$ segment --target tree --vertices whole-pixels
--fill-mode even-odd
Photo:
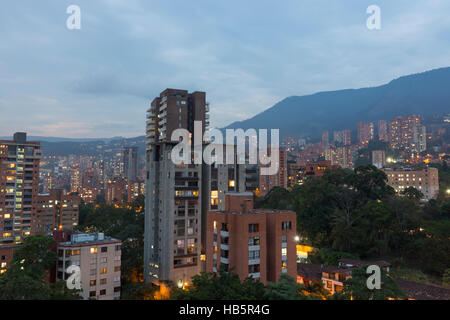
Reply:
[[[302,288],[299,286],[293,278],[286,274],[281,274],[278,283],[268,282],[267,285],[267,289],[263,297],[268,300],[296,300],[300,297],[298,295]]]
[[[232,271],[226,272],[221,268],[218,275],[204,272],[199,275],[192,277],[192,285],[184,289],[176,289],[173,293],[171,299],[176,300],[262,300],[264,293],[264,285],[260,282],[252,278],[247,278],[241,283],[239,276]]]
[[[450,268],[446,269],[443,276],[443,280],[442,281],[444,286],[450,286]]]
[[[352,270],[352,277],[344,281],[344,286],[342,292],[336,294],[338,299],[340,297],[345,299],[364,300],[377,300],[400,299],[404,299],[405,295],[398,286],[394,279],[389,276],[385,270],[381,268],[381,288],[372,290],[368,288],[367,283],[368,275],[366,272],[366,268],[358,268]]]
[[[401,194],[407,197],[412,200],[420,200],[424,197],[423,193],[416,189],[416,188],[409,186],[411,187],[407,187],[406,189],[401,192]]]
[[[65,282],[59,282],[52,284],[47,283],[46,279],[51,268],[55,265],[57,258],[56,253],[52,251],[56,244],[55,240],[49,237],[39,235],[26,237],[21,247],[16,250],[10,267],[7,272],[0,276],[0,300],[43,300],[56,299],[60,300],[67,299],[81,299],[76,290],[70,290],[66,288]]]

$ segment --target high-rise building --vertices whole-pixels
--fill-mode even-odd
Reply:
[[[416,115],[409,115],[411,116],[399,117],[394,119],[389,122],[389,137],[390,147],[393,149],[399,149],[407,151],[413,151],[414,137],[414,127],[419,126],[421,121],[420,116]]]
[[[81,284],[82,290],[79,294],[85,299],[108,300],[120,299],[121,287],[121,241],[104,235],[103,233],[79,233],[67,230],[54,231],[53,236],[57,242],[57,252],[58,258],[56,268],[56,274],[52,275],[53,280],[64,281],[71,275],[67,273],[67,268],[72,265],[80,267]]]
[[[358,125],[358,133],[357,131],[358,138],[358,142],[359,144],[364,146],[368,145],[369,142],[374,139],[374,123],[369,123],[359,122]]]
[[[417,152],[419,153],[425,151],[427,148],[427,138],[426,127],[421,125],[417,126],[414,126],[413,131],[413,141],[412,150],[413,152]]]
[[[136,181],[137,179],[138,163],[138,147],[125,147],[123,152],[124,156],[123,163],[124,170],[124,174],[125,178],[129,181]]]
[[[241,281],[250,276],[264,283],[268,281],[276,282],[283,272],[295,278],[297,269],[296,254],[296,243],[295,239],[296,229],[296,212],[276,210],[262,210],[253,208],[253,193],[246,193],[230,193],[226,195],[226,205],[224,211],[212,211],[208,212],[206,225],[206,271],[216,273],[222,267],[226,271],[233,269],[239,276]]]
[[[341,144],[345,146],[347,146],[351,145],[351,131],[347,129],[346,130],[336,131],[334,131],[333,135],[333,139],[335,143]]]
[[[206,94],[202,92],[189,93],[185,90],[167,89],[152,101],[147,114],[146,161],[147,178],[146,182],[144,276],[147,282],[158,282],[164,280],[170,280],[177,284],[180,280],[183,284],[190,281],[192,277],[200,272],[202,205],[202,196],[210,197],[202,191],[202,165],[196,164],[185,164],[177,165],[171,159],[171,150],[179,141],[171,141],[172,132],[177,129],[182,128],[189,131],[192,139],[195,139],[194,121],[202,121],[202,136],[209,123],[207,111]]]
[[[389,142],[388,128],[387,121],[385,120],[379,120],[378,123],[378,138],[380,141]]]
[[[269,193],[271,189],[277,186],[287,189],[288,185],[287,159],[287,155],[286,150],[280,148],[279,151],[278,172],[273,175],[264,175],[260,174],[259,179],[259,195],[263,197]],[[269,150],[267,154],[270,154]],[[259,165],[262,166],[264,165]]]
[[[35,233],[44,234],[49,234],[51,235],[54,230],[67,229],[72,229],[78,225],[79,219],[79,205],[82,199],[77,195],[68,195],[64,189],[56,189],[52,190],[51,189],[49,194],[40,194],[38,197],[38,202],[36,220]]]
[[[324,131],[322,134],[322,147],[325,148],[329,145],[329,133],[328,131]]]
[[[105,199],[108,204],[119,203],[121,203],[128,200],[127,192],[127,180],[123,178],[116,177],[111,179],[107,181],[105,191]]]
[[[372,164],[378,168],[379,169],[383,168],[385,166],[386,162],[385,155],[385,151],[383,150],[373,150],[372,153]]]
[[[28,142],[26,133],[15,133],[12,140],[0,140],[0,245],[4,244],[21,243],[25,237],[33,233],[35,227],[37,204],[39,188],[39,163],[41,155],[40,142]]]

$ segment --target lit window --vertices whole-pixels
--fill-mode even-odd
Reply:
[[[97,252],[97,248],[90,248],[90,253],[92,254],[96,254]]]

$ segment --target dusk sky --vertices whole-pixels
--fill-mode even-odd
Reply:
[[[407,1],[403,0],[293,0],[269,1],[167,0],[163,1],[113,0],[39,0],[5,0],[0,7],[0,136],[8,136],[17,131],[26,131],[30,135],[77,138],[122,136],[133,137],[145,134],[145,113],[152,99],[167,87],[206,92],[211,106],[211,126],[223,127],[237,120],[247,119],[289,96],[310,94],[315,92],[380,85],[401,76],[450,65],[450,0]],[[72,4],[81,7],[81,30],[70,30],[66,27],[67,7]],[[366,25],[368,5],[378,5],[381,9],[381,30],[368,30]]]

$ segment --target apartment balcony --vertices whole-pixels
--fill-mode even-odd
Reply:
[[[260,250],[260,245],[250,245],[248,248],[249,251],[256,251]]]
[[[221,257],[220,260],[221,263],[225,264],[229,264],[229,259],[224,257]]]
[[[256,272],[258,273],[249,273],[249,275],[247,276],[257,279],[255,278],[259,279],[260,277],[260,272]]]
[[[282,248],[287,248],[287,242],[282,242]]]
[[[260,264],[260,258],[256,258],[258,259],[249,259],[248,264],[249,265],[256,265]]]
[[[220,247],[222,250],[229,250],[229,245],[227,244],[221,244]]]

